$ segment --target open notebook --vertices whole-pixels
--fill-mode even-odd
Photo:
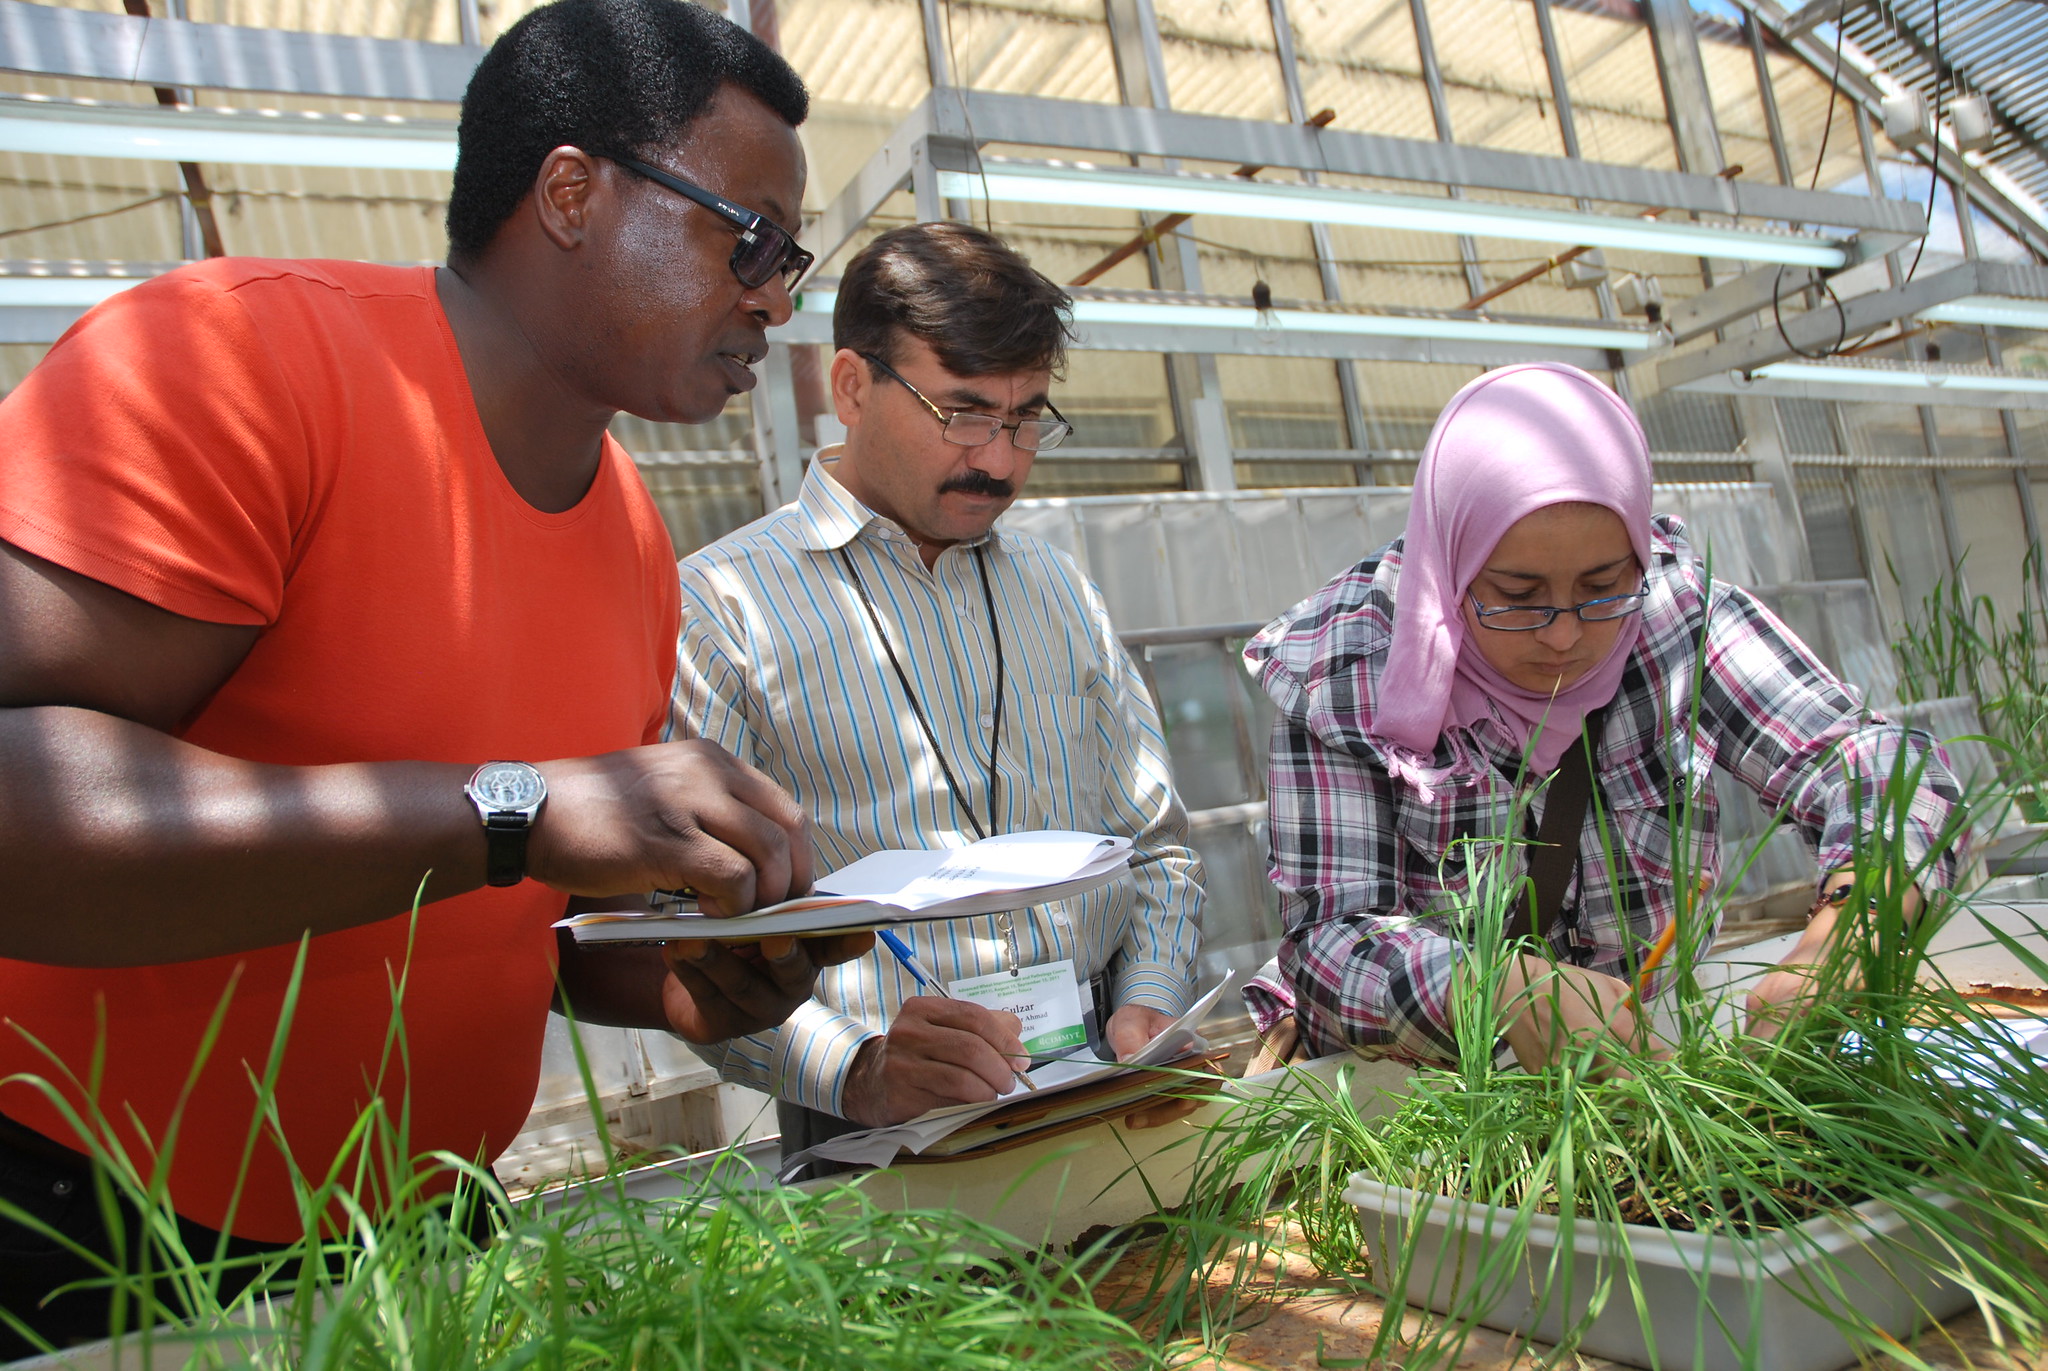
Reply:
[[[784,1175],[814,1157],[858,1165],[887,1166],[903,1151],[918,1156],[948,1156],[969,1146],[981,1146],[1009,1134],[1027,1136],[1073,1117],[1061,1105],[1069,1094],[1083,1116],[1118,1117],[1139,1101],[1181,1085],[1208,1045],[1198,1027],[1235,981],[1233,974],[1201,997],[1136,1055],[1124,1062],[1103,1061],[1084,1051],[1031,1069],[1032,1091],[1018,1084],[994,1102],[941,1107],[902,1124],[840,1135],[784,1160]],[[1005,1106],[1028,1106],[1028,1116],[1004,1118]],[[1096,1087],[1114,1085],[1115,1093]],[[994,1116],[985,1128],[975,1126]]]
[[[736,917],[713,917],[686,906],[674,911],[613,911],[575,915],[557,922],[581,943],[634,943],[689,939],[749,942],[765,937],[831,933],[1008,911],[1075,896],[1113,881],[1127,870],[1131,851],[1130,839],[1062,830],[1046,830],[998,835],[961,848],[874,852],[815,882],[815,893]]]

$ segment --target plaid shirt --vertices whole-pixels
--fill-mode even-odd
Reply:
[[[1963,845],[1959,789],[1935,740],[1872,716],[1784,625],[1744,590],[1710,578],[1675,519],[1656,518],[1642,637],[1630,657],[1595,750],[1596,787],[1560,917],[1542,932],[1562,962],[1626,979],[1677,916],[1680,887],[1704,889],[1720,874],[1713,767],[1724,767],[1807,836],[1824,872],[1851,865],[1858,838],[1902,747],[1925,768],[1910,806],[1906,858],[1915,863],[1936,852],[1924,883],[1947,887]],[[1279,707],[1270,753],[1271,876],[1279,890],[1285,935],[1277,964],[1245,989],[1261,1030],[1292,1007],[1305,1042],[1322,1051],[1365,1046],[1421,1062],[1455,1059],[1448,1007],[1458,949],[1447,912],[1465,897],[1478,856],[1471,841],[1506,838],[1522,756],[1512,737],[1488,719],[1440,744],[1431,765],[1451,773],[1428,797],[1390,771],[1369,726],[1390,643],[1402,552],[1399,540],[1334,580],[1266,628],[1244,651],[1247,665]],[[1689,799],[1692,819],[1682,854],[1674,845],[1675,802]],[[1599,829],[1605,823],[1618,855],[1610,866]]]

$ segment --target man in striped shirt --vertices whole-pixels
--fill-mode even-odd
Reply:
[[[1035,456],[1069,431],[1046,393],[1068,343],[1069,298],[997,238],[966,225],[918,224],[882,235],[847,266],[837,299],[830,393],[848,438],[816,456],[796,502],[681,561],[683,621],[669,735],[706,737],[769,774],[814,816],[820,870],[833,870],[877,849],[957,847],[990,833],[1057,828],[1128,835],[1135,843],[1131,877],[1089,895],[1012,914],[915,925],[903,935],[938,982],[1072,959],[1086,1005],[1091,981],[1102,990],[1103,1039],[1121,1055],[1136,1051],[1186,1006],[1192,989],[1202,894],[1155,709],[1094,588],[1063,552],[993,524],[1022,489]],[[781,1098],[786,1154],[849,1127],[896,1123],[943,1104],[989,1100],[1010,1086],[1021,1047],[1015,1016],[919,991],[911,972],[881,950],[823,973],[814,998],[780,1028],[705,1050],[727,1078]]]

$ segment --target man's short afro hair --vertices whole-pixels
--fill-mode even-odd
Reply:
[[[446,220],[452,257],[479,257],[531,188],[546,154],[562,145],[640,155],[673,141],[710,103],[720,85],[729,81],[754,95],[794,127],[806,119],[809,96],[800,78],[782,58],[743,29],[687,0],[559,0],[530,12],[497,40],[477,67],[464,96],[458,133],[459,156]]]

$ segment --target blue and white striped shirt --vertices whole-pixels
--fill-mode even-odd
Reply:
[[[908,533],[855,500],[826,470],[836,451],[828,447],[811,465],[797,501],[681,561],[683,622],[668,737],[705,737],[757,767],[787,789],[814,819],[819,871],[834,870],[876,849],[958,847],[976,839],[932,753],[839,553],[851,555],[969,806],[988,822],[987,758],[994,713],[994,650],[972,543],[948,547],[928,570]],[[1062,828],[1132,837],[1133,875],[1094,893],[1012,915],[1023,964],[1073,959],[1082,980],[1107,970],[1114,1002],[1180,1013],[1192,992],[1202,893],[1156,712],[1133,661],[1116,639],[1100,595],[1065,554],[1030,536],[1000,529],[980,540],[1000,625],[1006,677],[995,832]],[[910,974],[882,951],[821,973],[815,997],[778,1029],[703,1050],[726,1078],[835,1115],[853,1056],[918,988]],[[1004,944],[993,917],[915,925],[904,933],[921,962],[943,981],[1002,969]]]

